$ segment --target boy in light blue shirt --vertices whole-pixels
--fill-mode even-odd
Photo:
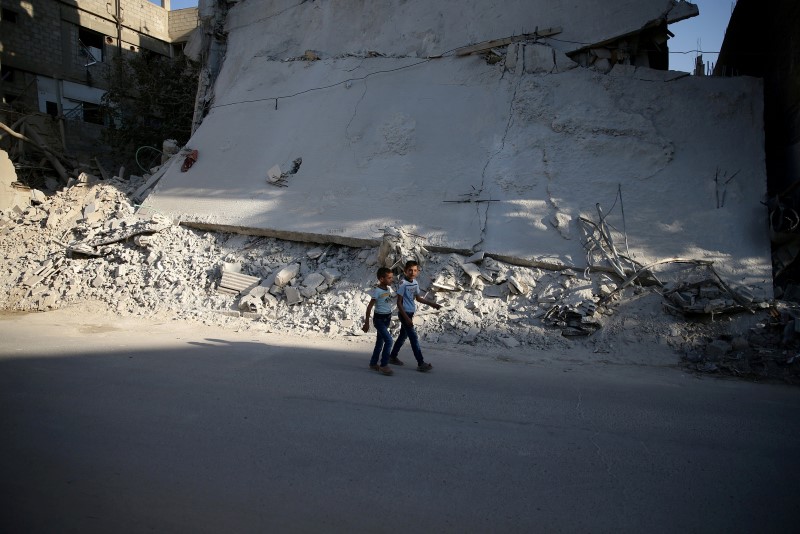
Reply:
[[[401,321],[401,332],[391,352],[389,362],[394,365],[404,365],[397,356],[407,337],[410,341],[413,353],[418,364],[417,371],[426,372],[432,369],[432,365],[425,362],[419,345],[418,337],[413,324],[413,316],[416,311],[416,302],[424,303],[438,310],[441,306],[422,297],[416,277],[419,273],[418,263],[414,261],[408,261],[405,265],[404,271],[405,279],[398,289],[397,294],[398,315]]]
[[[389,328],[391,321],[392,308],[396,293],[392,289],[393,274],[390,269],[382,267],[377,270],[378,285],[369,292],[371,298],[366,311],[364,324],[362,329],[365,333],[369,331],[369,323],[370,313],[374,306],[375,312],[373,318],[373,323],[377,331],[376,341],[369,367],[387,376],[391,376],[393,372],[388,366],[388,361],[393,342]],[[378,356],[382,354],[380,365],[378,367]]]

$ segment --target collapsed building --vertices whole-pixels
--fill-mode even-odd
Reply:
[[[643,293],[641,285],[658,287],[660,307],[681,316],[704,316],[767,308],[773,296],[767,217],[761,80],[702,78],[667,70],[669,25],[697,14],[695,5],[670,0],[594,3],[507,1],[499,3],[405,1],[365,7],[362,2],[200,1],[200,25],[186,51],[204,62],[195,115],[196,131],[185,148],[143,177],[76,175],[68,189],[0,221],[0,247],[12,263],[0,279],[8,294],[4,307],[47,310],[91,298],[122,314],[172,313],[205,321],[247,319],[274,330],[353,335],[363,311],[363,288],[373,283],[376,266],[396,267],[410,257],[426,263],[420,283],[446,305],[442,313],[423,316],[427,339],[457,343],[487,342],[547,348],[564,344],[563,337],[590,336],[598,353],[613,350],[615,335],[638,324],[637,336],[665,340],[701,369],[714,370],[721,357],[748,348],[748,337],[694,335],[673,319],[611,319],[617,299]],[[750,334],[761,346],[788,322],[784,319],[758,324]]]
[[[669,258],[697,258],[711,261],[734,282],[771,291],[771,269],[764,200],[766,183],[760,79],[702,79],[666,70],[668,25],[698,13],[692,3],[668,1],[580,2],[577,10],[566,2],[437,2],[392,2],[368,8],[352,2],[285,2],[249,0],[232,5],[225,16],[225,58],[207,101],[207,113],[189,144],[200,156],[188,172],[172,164],[141,209],[162,213],[194,227],[357,246],[376,243],[387,226],[401,226],[425,239],[429,249],[466,253],[480,251],[511,263],[540,267],[585,267],[581,218],[599,219],[598,209],[611,211],[617,228],[625,227],[629,255],[643,266]]]

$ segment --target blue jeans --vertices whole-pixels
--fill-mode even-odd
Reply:
[[[370,365],[377,365],[379,355],[381,355],[380,364],[382,367],[387,366],[389,357],[393,343],[392,337],[389,331],[389,327],[391,322],[391,314],[379,314],[375,313],[373,317],[373,324],[377,331],[375,347],[370,361]]]
[[[390,355],[392,358],[396,358],[400,349],[405,342],[407,337],[410,341],[411,347],[418,365],[422,365],[424,362],[421,350],[419,344],[418,336],[413,326],[408,326],[403,322],[401,314],[401,330],[397,340],[396,341]],[[413,320],[413,313],[406,312],[409,318]]]

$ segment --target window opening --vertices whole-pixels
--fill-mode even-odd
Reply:
[[[79,53],[86,58],[86,67],[87,67],[103,61],[104,36],[97,32],[81,27],[79,30]]]

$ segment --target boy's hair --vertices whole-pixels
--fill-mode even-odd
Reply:
[[[410,261],[407,261],[404,267],[404,271],[409,269],[411,267],[420,265],[417,262],[413,260],[408,260]]]
[[[377,270],[377,278],[380,279],[385,277],[389,274],[392,273],[391,269],[384,267],[382,267]]]

